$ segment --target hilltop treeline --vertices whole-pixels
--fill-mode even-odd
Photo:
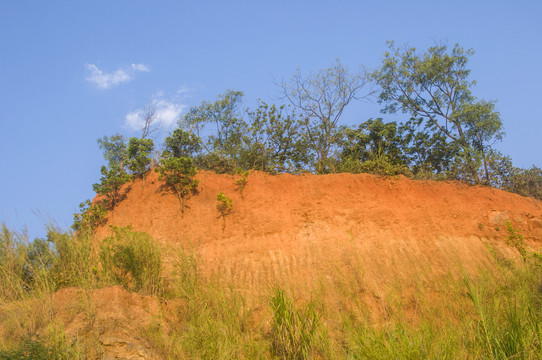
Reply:
[[[164,143],[158,146],[147,136],[154,130],[155,112],[151,107],[146,112],[141,138],[126,139],[121,135],[106,136],[98,141],[108,164],[101,169],[102,177],[94,189],[102,198],[103,209],[114,207],[121,197],[120,186],[135,177],[141,177],[155,165],[165,181],[174,186],[181,200],[198,186],[192,178],[198,169],[212,170],[218,173],[236,173],[254,169],[275,174],[308,172],[322,174],[342,172],[393,175],[401,174],[416,179],[457,180],[470,184],[482,184],[542,199],[542,170],[536,167],[521,169],[514,166],[510,158],[491,147],[504,136],[502,121],[494,102],[476,98],[471,91],[475,82],[469,78],[468,60],[475,53],[458,46],[433,46],[421,55],[413,48],[401,48],[390,42],[380,67],[373,71],[361,70],[352,72],[337,60],[331,67],[309,74],[296,73],[291,77],[278,83],[283,95],[284,104],[269,104],[261,100],[254,109],[242,109],[243,92],[228,90],[213,101],[204,101],[179,118],[178,125],[165,139]],[[404,113],[405,122],[387,121],[382,117],[367,119],[352,127],[343,126],[340,120],[345,108],[354,101],[375,96],[382,107],[381,114]]]

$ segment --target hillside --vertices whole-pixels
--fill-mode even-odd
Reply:
[[[403,177],[387,178],[364,174],[302,175],[276,175],[251,171],[242,190],[235,183],[240,177],[202,171],[197,175],[199,192],[188,199],[183,213],[175,193],[152,172],[123,188],[124,198],[94,233],[50,234],[58,252],[49,254],[47,247],[21,263],[19,249],[26,249],[6,227],[0,232],[1,256],[6,256],[0,310],[0,358],[139,359],[319,359],[462,358],[509,358],[521,353],[526,360],[542,356],[539,309],[542,296],[540,280],[542,273],[542,202],[487,187],[474,187],[454,182],[413,181]],[[110,226],[128,226],[151,235],[126,231],[120,247],[111,242],[97,244],[111,234]],[[217,194],[222,192],[233,200],[233,211],[223,217],[217,208]],[[155,287],[135,287],[142,278]],[[111,266],[111,248],[117,265]]]
[[[132,226],[136,230],[150,233],[166,249],[182,249],[194,251],[202,261],[201,269],[209,278],[221,281],[255,296],[268,294],[270,288],[277,285],[294,288],[300,296],[323,286],[330,297],[343,285],[355,280],[368,303],[381,297],[394,284],[422,283],[430,287],[438,277],[465,271],[472,273],[492,265],[494,254],[518,258],[517,251],[505,243],[509,234],[505,224],[508,220],[524,237],[528,247],[538,250],[542,245],[542,202],[488,187],[474,187],[454,182],[415,181],[404,178],[384,178],[365,174],[301,175],[271,175],[252,171],[242,194],[234,183],[238,176],[220,175],[203,171],[198,174],[200,193],[190,198],[183,214],[175,194],[152,173],[143,181],[139,180],[127,187],[126,197],[109,216],[106,224],[98,232],[100,237],[108,233],[108,225]],[[233,200],[233,212],[222,219],[216,207],[216,195],[222,191]],[[175,251],[170,251],[165,263],[174,264]]]

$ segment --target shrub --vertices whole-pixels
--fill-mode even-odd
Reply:
[[[161,165],[155,170],[160,174],[158,179],[173,187],[179,199],[181,210],[181,212],[184,212],[184,199],[196,192],[199,181],[194,179],[197,172],[197,169],[192,158],[184,157],[177,158],[177,157],[162,158]]]
[[[111,227],[113,235],[106,238],[102,242],[99,255],[103,269],[105,277],[123,286],[128,290],[141,292],[146,294],[155,295],[160,295],[162,290],[161,267],[161,254],[159,246],[155,243],[151,236],[145,233],[133,231],[130,227]]]
[[[116,166],[113,166],[109,168],[102,166],[101,171],[102,176],[100,179],[100,183],[93,184],[93,190],[99,195],[103,197],[102,201],[104,206],[112,209],[121,200],[124,195],[121,191],[123,185],[132,180],[132,176],[122,171],[120,167]]]
[[[220,192],[217,196],[217,209],[220,213],[222,217],[224,217],[229,214],[233,211],[233,203],[231,199],[222,192]]]
[[[505,225],[509,234],[506,240],[507,244],[517,249],[522,257],[523,261],[526,261],[527,253],[523,236],[519,231],[520,230],[515,229],[510,221],[506,221]]]
[[[103,224],[107,214],[107,211],[103,205],[99,203],[92,204],[90,200],[86,200],[85,202],[79,204],[80,209],[79,213],[74,214],[74,222],[72,226],[72,229],[77,232],[80,231],[94,231],[99,225]]]
[[[213,171],[218,174],[229,174],[233,175],[238,166],[235,160],[230,157],[214,152],[212,152],[205,155],[199,156],[196,158],[196,162],[199,168],[207,170]]]
[[[249,175],[249,172],[247,171],[240,171],[239,173],[241,176],[241,178],[236,180],[233,184],[237,186],[237,189],[235,190],[239,190],[240,193],[242,198],[243,198],[243,192],[245,188],[247,183],[247,179]]]

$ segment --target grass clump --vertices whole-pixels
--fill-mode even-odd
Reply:
[[[320,318],[312,302],[301,309],[297,308],[291,300],[287,298],[283,290],[277,289],[275,294],[272,298],[270,304],[272,315],[272,345],[273,353],[277,358],[284,359],[289,359],[302,360],[311,358],[312,346],[317,334]]]
[[[151,295],[159,295],[162,290],[161,255],[160,248],[154,241],[151,236],[145,233],[133,231],[130,227],[111,227],[112,235],[104,239],[101,244],[99,256],[105,278],[124,287],[129,290]]]

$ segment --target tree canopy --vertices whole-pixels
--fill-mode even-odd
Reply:
[[[118,134],[101,138],[98,143],[107,164],[102,167],[100,182],[92,186],[101,199],[95,204],[88,202],[75,217],[78,228],[101,221],[106,210],[114,207],[122,198],[122,186],[136,177],[143,177],[154,166],[160,178],[175,189],[183,211],[187,197],[196,192],[198,183],[195,177],[198,169],[212,170],[218,173],[247,173],[252,169],[273,173],[298,173],[307,171],[319,174],[334,172],[369,173],[384,175],[405,175],[413,178],[458,180],[473,184],[483,184],[542,199],[542,172],[539,168],[521,169],[513,166],[511,159],[495,150],[492,145],[503,138],[503,125],[494,101],[479,99],[472,94],[476,82],[470,79],[469,61],[475,51],[458,46],[436,45],[419,54],[415,48],[399,47],[390,41],[380,67],[369,74],[363,69],[352,72],[338,60],[329,67],[313,73],[303,74],[299,70],[290,78],[278,84],[285,104],[270,104],[260,100],[255,108],[243,109],[244,92],[227,90],[213,101],[205,101],[193,107],[179,119],[178,126],[165,138],[161,154],[153,159],[154,141],[146,137],[158,128],[152,126],[156,119],[155,109],[151,104],[146,110],[142,137],[127,139]],[[378,100],[383,114],[398,113],[407,115],[403,122],[387,121],[382,117],[360,120],[356,126],[346,127],[340,121],[346,107],[354,101],[373,96],[368,85],[377,85],[380,89]]]
[[[479,164],[481,160],[486,169],[485,174],[486,181],[489,181],[487,167],[487,153],[490,145],[503,136],[502,123],[499,113],[494,110],[494,102],[476,99],[470,90],[476,82],[469,80],[470,71],[467,67],[468,60],[475,52],[470,49],[466,50],[456,44],[451,50],[446,45],[430,47],[426,53],[419,55],[414,47],[402,49],[395,46],[393,42],[389,42],[389,51],[385,53],[381,68],[373,73],[373,77],[382,90],[379,96],[379,102],[384,104],[383,113],[392,113],[401,111],[415,118],[422,118],[426,128],[432,131],[439,132],[460,146],[466,167],[462,173],[462,179],[480,184]]]

